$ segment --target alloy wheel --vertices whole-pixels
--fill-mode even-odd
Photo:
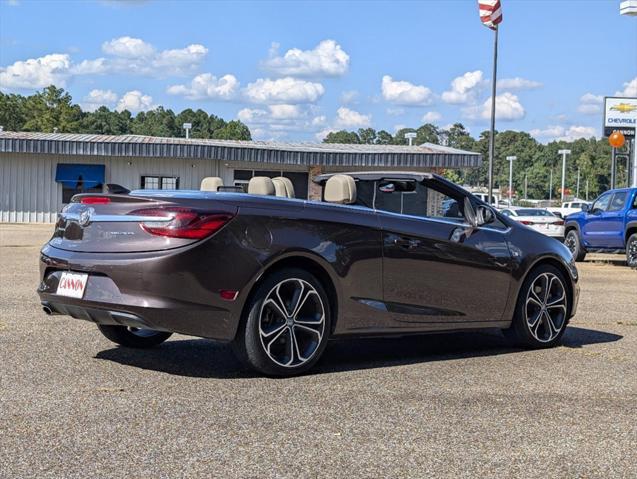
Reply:
[[[539,274],[531,284],[527,293],[525,308],[525,319],[530,333],[535,339],[543,343],[549,342],[559,335],[565,324],[567,311],[567,300],[565,288],[560,278],[554,274],[548,272]]]
[[[259,319],[259,332],[261,343],[266,354],[272,361],[281,366],[291,368],[301,366],[311,359],[319,348],[325,331],[325,309],[320,296],[316,289],[308,282],[297,278],[289,278],[278,283],[267,295],[261,307]]]
[[[627,260],[628,266],[633,267],[637,267],[637,239],[632,239],[629,243],[627,249]]]
[[[573,233],[569,233],[565,239],[564,243],[570,251],[574,257],[575,253],[576,255],[577,244],[577,240],[574,234]]]

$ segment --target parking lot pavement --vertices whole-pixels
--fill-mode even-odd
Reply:
[[[259,377],[239,366],[225,345],[179,335],[153,351],[135,351],[115,347],[89,323],[59,316],[50,318],[42,314],[36,295],[38,249],[51,232],[51,226],[0,225],[0,478],[55,477],[459,477],[637,477],[637,272],[629,270],[620,256],[593,256],[580,266],[582,294],[578,313],[565,335],[564,346],[546,351],[525,351],[509,347],[498,332],[450,334],[399,339],[350,340],[331,343],[314,374],[282,381]]]

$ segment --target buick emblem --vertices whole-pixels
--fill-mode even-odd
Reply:
[[[80,213],[78,220],[79,225],[83,227],[84,227],[90,224],[92,214],[94,213],[94,209],[92,208],[88,208]]]

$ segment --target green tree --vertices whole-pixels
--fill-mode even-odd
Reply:
[[[356,132],[349,132],[345,130],[340,130],[340,131],[328,133],[326,137],[323,140],[324,143],[332,143],[353,144],[357,144],[361,143],[359,136]]]
[[[62,89],[51,85],[43,90],[27,98],[25,106],[29,113],[30,117],[23,126],[23,130],[29,131],[50,132],[56,131],[62,133],[71,132],[75,132],[79,131],[82,112],[78,105],[73,105],[71,96]]]
[[[242,140],[247,141],[251,140],[251,135],[249,130],[247,126],[240,121],[234,120],[229,122],[223,127],[218,129],[213,132],[212,138],[218,139],[235,140]]]

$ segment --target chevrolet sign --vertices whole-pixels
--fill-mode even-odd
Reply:
[[[607,97],[605,98],[604,117],[604,128],[611,128],[620,129],[623,128],[637,128],[637,98],[629,98]]]

